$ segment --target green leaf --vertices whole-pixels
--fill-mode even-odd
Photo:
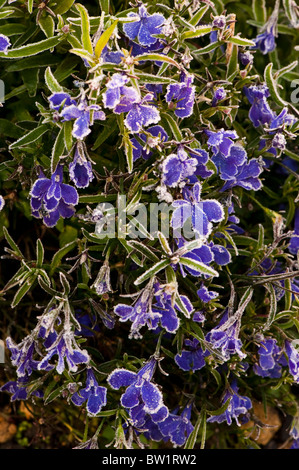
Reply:
[[[23,82],[27,89],[29,97],[34,97],[36,94],[39,78],[39,69],[37,68],[32,69],[34,70],[23,70],[21,73],[22,78]]]
[[[194,449],[194,447],[196,443],[198,435],[201,425],[203,417],[203,415],[201,412],[196,422],[193,430],[186,441],[184,448],[185,449]]]
[[[205,35],[210,33],[212,31],[213,27],[214,26],[208,26],[202,25],[204,26],[201,26],[192,31],[186,31],[182,33],[181,38],[183,40],[197,38]]]
[[[108,15],[109,14],[110,6],[110,0],[99,0],[100,7],[102,12],[103,12]]]
[[[57,4],[56,6],[52,8],[55,13],[61,15],[67,12],[72,6],[75,2],[75,0],[58,0]]]
[[[28,278],[26,280],[18,290],[15,295],[11,304],[11,308],[12,308],[16,307],[29,290],[31,289],[37,277],[37,275],[36,274],[32,275],[30,274]]]
[[[141,83],[160,84],[169,84],[177,82],[173,79],[168,77],[163,77],[158,75],[154,75],[147,73],[134,71],[134,75],[138,78]]]
[[[267,20],[267,13],[265,0],[252,0],[252,7],[253,13],[255,20],[264,24]]]
[[[209,5],[204,5],[206,6],[201,7],[193,16],[189,21],[190,24],[194,26],[196,26],[201,19],[207,11],[209,9]]]
[[[59,132],[53,146],[51,160],[51,171],[52,175],[54,173],[62,155],[63,155],[65,147],[64,134],[64,128],[62,127]]]
[[[277,79],[277,80],[282,77],[286,74],[288,73],[298,66],[298,60],[293,61],[293,62],[277,71],[274,75],[275,79]]]
[[[42,52],[57,46],[62,39],[62,36],[54,36],[56,37],[49,38],[38,42],[19,47],[20,48],[10,49],[5,55],[4,52],[0,52],[0,58],[10,59],[21,58],[32,56],[36,55]]]
[[[272,75],[273,63],[269,63],[266,67],[264,73],[264,78],[267,85],[269,89],[270,95],[274,102],[280,106],[284,107],[288,105],[288,103],[282,99],[279,95],[277,88],[277,85]]]
[[[37,264],[37,268],[42,268],[44,257],[44,248],[42,243],[40,239],[38,239],[36,244],[36,248]]]
[[[127,242],[128,246],[129,246],[133,249],[138,251],[146,257],[155,263],[159,261],[159,259],[150,249],[150,248],[143,244],[137,241],[133,240]]]
[[[148,279],[154,276],[163,269],[170,265],[170,260],[168,259],[164,259],[157,263],[144,273],[136,279],[134,283],[135,285],[139,285],[141,284]]]
[[[9,149],[13,149],[25,146],[34,142],[40,138],[43,134],[49,130],[49,127],[46,125],[41,125],[24,136],[19,139],[9,146]]]
[[[231,36],[228,40],[228,42],[241,46],[255,46],[255,42],[251,40],[244,38],[239,37],[241,36]]]
[[[267,331],[270,327],[275,319],[275,318],[277,311],[277,303],[276,294],[273,285],[269,283],[265,287],[269,290],[270,294],[270,304],[269,311],[266,323],[263,329],[263,331]]]
[[[4,236],[6,240],[10,246],[15,255],[21,259],[24,259],[24,257],[22,253],[17,245],[9,234],[6,227],[4,225],[3,230]]]
[[[115,20],[111,26],[106,30],[103,33],[97,42],[96,46],[95,47],[95,56],[98,60],[99,59],[105,46],[106,46],[116,27],[118,23],[119,20]]]
[[[219,47],[224,44],[224,41],[216,41],[212,43],[211,43],[204,47],[196,49],[197,50],[191,51],[191,53],[195,58],[199,55],[201,55],[212,52],[213,51],[218,47]]]
[[[189,268],[197,272],[201,273],[205,275],[217,277],[219,276],[219,273],[209,266],[208,266],[203,263],[196,260],[194,260],[190,258],[181,257],[180,259],[180,263]]]
[[[183,138],[180,129],[177,123],[172,116],[171,116],[167,113],[163,113],[165,112],[161,113],[161,117],[166,121],[176,141],[177,140],[179,143]]]
[[[232,81],[231,77],[233,77],[236,72],[238,72],[239,67],[238,60],[238,46],[234,44],[232,47],[232,49],[231,53],[229,57],[229,61],[227,65],[227,73],[226,77],[228,81]]]
[[[31,13],[32,13],[34,0],[28,0],[28,6],[27,4],[28,12]]]
[[[55,23],[53,17],[50,15],[46,13],[44,14],[42,14],[38,22],[39,25],[42,30],[46,36],[47,37],[49,38],[54,36],[55,27]]]
[[[168,63],[172,65],[173,65],[179,69],[180,69],[180,65],[175,60],[170,57],[161,54],[155,53],[151,53],[153,54],[144,54],[135,56],[135,58],[134,59],[138,61],[156,61]]]
[[[50,67],[47,67],[47,68],[45,72],[45,81],[48,88],[52,93],[56,93],[63,92],[63,88],[58,82],[54,76],[52,72]]]
[[[227,399],[224,404],[218,409],[214,411],[211,411],[207,410],[207,413],[213,416],[217,416],[223,414],[227,409],[231,401],[231,398]]]
[[[118,126],[117,122],[114,117],[113,115],[111,119],[107,118],[108,125],[103,126],[103,128],[96,139],[94,144],[92,148],[92,150],[96,150],[98,148],[116,131]]]
[[[77,240],[73,240],[73,241],[69,243],[63,247],[58,250],[54,255],[51,262],[51,268],[50,275],[54,275],[53,274],[55,270],[61,263],[62,258],[68,253],[74,249],[77,245]]]
[[[88,52],[89,54],[93,55],[93,49],[92,42],[90,36],[90,26],[88,10],[82,5],[81,4],[77,4],[75,5],[80,14],[81,20],[81,39],[84,50]]]

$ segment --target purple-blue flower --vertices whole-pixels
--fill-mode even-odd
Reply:
[[[202,284],[199,290],[197,290],[197,293],[198,297],[203,301],[201,302],[207,303],[214,299],[219,295],[217,292],[208,290],[207,287]]]
[[[299,209],[296,209],[295,213],[294,222],[294,233],[291,238],[290,241],[288,248],[291,254],[292,253],[293,255],[297,255],[299,248]]]
[[[147,102],[152,100],[152,94],[148,93],[141,99],[138,94],[136,90],[131,87],[124,86],[122,89],[122,94],[119,102],[113,110],[115,114],[127,113],[124,123],[131,133],[136,133],[141,131],[142,127],[145,127],[151,124],[157,124],[160,120],[160,114],[156,107],[147,104]]]
[[[38,370],[48,370],[48,367],[53,365],[49,362],[53,356],[58,356],[58,360],[55,366],[58,373],[61,374],[65,371],[65,360],[67,364],[70,372],[77,372],[79,364],[85,364],[89,363],[90,358],[86,350],[81,350],[78,345],[74,337],[74,333],[66,329],[58,337],[57,341],[53,344],[47,349],[47,353],[42,360],[38,363]]]
[[[10,399],[11,401],[20,400],[27,400],[29,396],[29,392],[28,387],[29,381],[30,381],[28,376],[23,376],[25,377],[21,377],[16,381],[10,381],[6,383],[0,388],[0,392],[5,392],[5,391],[12,395]],[[39,398],[43,397],[43,393],[42,390],[38,389],[31,392],[30,393],[30,394]]]
[[[86,409],[89,416],[96,416],[107,403],[107,389],[104,387],[99,385],[95,377],[94,373],[90,367],[88,367],[87,370],[86,387],[80,389],[72,395],[71,400],[76,406],[80,406],[86,402]]]
[[[262,377],[279,378],[281,375],[281,365],[282,353],[280,349],[277,344],[276,340],[272,338],[267,338],[261,342],[258,351],[259,359],[259,363],[254,365],[253,369],[256,374]]]
[[[247,154],[245,149],[240,145],[235,144],[230,147],[229,155],[227,156],[220,152],[214,154],[212,158],[213,163],[215,164],[218,170],[220,178],[223,180],[229,180],[234,179],[235,175],[237,175],[239,169],[247,160]]]
[[[258,48],[264,55],[274,50],[276,46],[275,38],[276,34],[275,29],[275,25],[272,24],[271,26],[267,26],[266,30],[262,33],[257,36],[254,40],[255,44],[254,48]]]
[[[184,150],[183,146],[179,146],[176,154],[172,154],[168,155],[161,166],[162,180],[162,184],[171,187],[176,187],[186,179],[194,174],[197,168],[198,162],[196,158],[189,158],[188,153]]]
[[[118,389],[122,387],[126,387],[126,391],[121,395],[121,405],[133,412],[135,411],[147,413],[151,415],[155,422],[161,421],[162,415],[164,420],[169,412],[165,413],[165,406],[163,403],[163,397],[161,392],[157,386],[151,382],[158,361],[153,357],[136,373],[126,369],[116,369],[108,376],[107,381],[110,386],[114,389]],[[137,415],[131,412],[131,417],[135,416],[134,421],[137,421]],[[159,411],[164,413],[160,415]]]
[[[62,92],[56,92],[51,95],[48,99],[50,104],[50,108],[55,110],[56,111],[60,111],[65,107],[73,105],[76,105],[76,101],[73,99],[71,97],[68,93]]]
[[[133,147],[133,160],[135,161],[141,157],[146,160],[150,158],[153,153],[149,150],[155,147],[159,147],[159,144],[168,141],[168,135],[164,129],[161,126],[157,125],[156,126],[152,126],[146,129],[147,133],[151,134],[152,138],[148,135],[142,134],[138,135],[139,139],[144,142],[144,147],[139,143],[136,138],[132,138],[131,140]]]
[[[221,423],[226,421],[228,425],[232,424],[233,419],[235,420],[238,426],[240,426],[239,417],[241,415],[247,415],[248,410],[252,408],[252,402],[248,397],[239,395],[238,393],[238,389],[236,380],[234,380],[226,391],[223,398],[222,403],[225,404],[229,400],[231,400],[226,410],[220,415],[212,416],[207,419],[207,422],[214,422]]]
[[[140,5],[138,13],[129,13],[128,17],[132,18],[136,18],[136,21],[123,24],[123,30],[127,37],[132,40],[138,39],[139,43],[144,46],[148,46],[155,43],[157,39],[154,35],[160,34],[162,30],[162,24],[164,23],[165,19],[163,15],[156,13],[152,15],[148,15],[145,5]]]
[[[119,104],[121,97],[124,93],[123,87],[130,80],[127,76],[120,73],[114,73],[106,86],[106,90],[103,94],[103,102],[104,106],[110,109],[114,109],[117,104]],[[136,98],[138,96],[136,92]]]
[[[176,410],[171,413],[169,413],[168,417],[157,425],[161,433],[164,438],[170,438],[170,440],[174,445],[179,446],[184,445],[187,439],[193,430],[194,428],[190,420],[191,418],[191,411],[192,405],[190,404],[185,407],[180,415],[177,414]]]
[[[204,358],[209,355],[209,352],[207,351],[204,352],[201,347],[200,343],[195,337],[191,340],[187,339],[184,341],[184,345],[190,349],[183,349],[180,354],[176,354],[174,359],[179,368],[185,371],[191,371],[199,370],[204,367],[206,363]]]
[[[2,211],[2,209],[3,209],[5,205],[5,201],[2,195],[0,195],[0,211]]]
[[[208,178],[209,177],[214,173],[213,170],[209,170],[207,166],[207,164],[209,160],[209,156],[208,152],[202,149],[196,148],[189,151],[190,157],[191,157],[197,160],[197,163],[196,168],[194,174],[188,177],[188,181],[193,184],[197,182],[198,180],[197,176],[199,176],[204,179]]]
[[[72,133],[73,137],[79,140],[82,140],[91,132],[90,127],[93,123],[91,119],[91,113],[93,113],[93,120],[105,120],[106,117],[103,111],[100,110],[100,106],[96,105],[88,105],[87,101],[84,98],[80,100],[79,104],[71,104],[67,106],[64,106],[60,114],[64,121],[69,121],[74,120],[74,123]]]
[[[211,233],[212,227],[212,222],[220,222],[224,217],[224,213],[222,205],[216,200],[201,200],[201,187],[200,183],[196,183],[191,190],[184,191],[184,195],[185,199],[174,201],[172,205],[175,209],[172,215],[171,226],[175,229],[181,228],[190,216],[193,229],[195,233],[206,238]]]
[[[265,85],[252,85],[252,86],[243,88],[245,94],[251,106],[249,113],[249,117],[255,127],[259,127],[261,125],[269,124],[275,119],[276,115],[271,109],[266,99],[270,96],[269,88]]]
[[[165,98],[167,103],[169,103],[171,107],[174,111],[175,115],[180,118],[184,118],[188,117],[192,115],[195,97],[195,86],[191,84],[193,83],[194,76],[192,75],[181,74],[181,79],[180,83],[171,84],[167,86],[167,92]]]
[[[243,187],[244,189],[257,191],[262,188],[262,183],[259,177],[263,170],[263,162],[258,159],[253,158],[247,162],[238,167],[238,173],[234,177],[227,181],[223,187],[222,187],[221,191],[224,191],[232,187],[237,186]]]
[[[212,101],[212,106],[216,106],[218,102],[225,99],[227,95],[226,90],[222,87],[220,87],[216,90],[215,90]]]
[[[285,340],[285,349],[287,356],[288,360],[289,370],[294,379],[295,383],[299,383],[299,353],[295,346],[291,342],[287,340],[286,342]]]
[[[75,188],[67,184],[63,184],[63,166],[59,164],[50,179],[46,178],[41,171],[39,177],[34,183],[30,192],[31,200],[32,216],[39,218],[43,218],[44,223],[49,227],[55,226],[60,217],[67,218],[72,216],[75,211],[73,206],[78,204],[78,194]]]
[[[226,361],[229,360],[231,355],[238,354],[241,359],[245,359],[246,354],[241,351],[242,343],[239,338],[240,322],[240,318],[228,317],[228,311],[226,311],[222,317],[220,322],[218,326],[212,329],[206,336],[206,341],[210,343],[213,348],[220,351],[221,354]]]
[[[225,157],[229,156],[231,147],[235,143],[232,141],[238,138],[238,134],[234,131],[230,131],[222,129],[215,132],[206,129],[205,132],[209,138],[207,142],[208,146],[212,148],[213,154],[218,154],[219,152]]]
[[[0,34],[0,52],[4,52],[5,55],[6,53],[7,55],[8,49],[11,45],[10,41],[8,37],[2,34]]]
[[[84,151],[82,147],[77,145],[73,161],[69,165],[69,172],[70,180],[74,183],[77,188],[87,188],[94,177],[91,162],[87,160]]]

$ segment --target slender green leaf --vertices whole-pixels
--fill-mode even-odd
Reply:
[[[59,132],[56,138],[55,142],[53,146],[51,160],[51,171],[52,175],[54,173],[62,155],[63,155],[65,147],[64,134],[64,128],[62,127]]]
[[[282,99],[279,95],[276,82],[275,81],[272,74],[273,64],[274,63],[270,63],[266,66],[264,74],[265,81],[269,89],[269,91],[271,95],[271,97],[275,102],[277,104],[280,106],[284,107],[288,105],[288,103]]]
[[[255,46],[255,45],[254,41],[245,38],[241,38],[240,36],[231,36],[227,41],[237,45],[242,46]]]
[[[41,268],[43,264],[44,256],[44,248],[42,243],[40,239],[38,239],[36,245],[37,264],[37,268]]]
[[[212,31],[213,27],[214,26],[204,26],[206,25],[198,27],[194,30],[188,31],[183,32],[181,36],[182,41],[183,40],[197,38],[205,35],[210,33]]]
[[[29,44],[14,49],[10,49],[5,55],[4,52],[0,52],[0,58],[11,59],[28,57],[33,56],[52,48],[58,45],[62,38],[62,36],[57,36],[40,41],[36,43]]]
[[[45,81],[47,86],[52,93],[62,92],[63,90],[63,88],[58,82],[52,73],[50,66],[49,68],[48,66],[45,72]]]
[[[113,22],[113,24],[106,30],[105,30],[97,42],[96,46],[95,47],[95,56],[98,60],[101,55],[104,48],[107,44],[115,29],[117,25],[119,20],[117,20]]]
[[[193,259],[189,258],[181,257],[180,259],[180,263],[189,268],[197,272],[210,276],[218,277],[219,273],[209,266],[208,266],[203,263]]]
[[[81,4],[77,4],[75,5],[80,14],[81,20],[81,39],[84,50],[88,52],[91,55],[93,55],[93,48],[91,39],[90,34],[90,26],[88,10],[82,5]]]
[[[49,130],[49,127],[46,125],[41,125],[24,136],[19,139],[9,146],[10,149],[13,149],[26,146],[34,142],[40,138],[43,134]]]
[[[252,0],[252,7],[253,13],[255,20],[262,23],[266,23],[267,17],[266,3],[265,0]]]
[[[170,265],[170,260],[168,259],[164,259],[157,263],[144,273],[136,279],[134,283],[135,285],[139,285],[144,282],[148,279],[154,276],[163,269],[167,267],[166,266]]]

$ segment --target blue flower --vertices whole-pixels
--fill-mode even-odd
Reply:
[[[290,241],[288,249],[293,255],[297,255],[299,248],[299,209],[296,209],[295,213],[294,222],[294,233],[291,238]]]
[[[107,90],[103,94],[103,103],[106,108],[114,109],[117,104],[119,104],[121,97],[124,93],[123,87],[129,80],[127,76],[120,73],[116,73],[112,75],[110,80],[106,85]],[[136,96],[137,98],[137,93]]]
[[[8,37],[2,34],[0,34],[0,52],[4,52],[5,55],[6,53],[7,55],[8,49],[11,45],[10,41]]]
[[[207,419],[207,422],[214,422],[221,423],[226,421],[228,425],[232,424],[234,418],[238,426],[241,424],[238,419],[240,415],[247,415],[248,410],[252,408],[252,402],[248,397],[239,395],[238,393],[238,389],[236,380],[235,379],[225,393],[222,402],[224,404],[229,400],[231,400],[226,410],[221,415],[212,416]]]
[[[109,63],[120,64],[124,55],[121,51],[111,51],[108,47],[107,45],[106,45],[103,50],[101,56],[102,61],[103,59],[103,63]]]
[[[32,216],[39,218],[43,218],[44,223],[49,227],[55,226],[60,217],[67,218],[72,216],[75,211],[73,206],[78,204],[78,194],[75,188],[69,185],[63,183],[63,166],[59,164],[50,179],[46,178],[42,172],[40,173],[39,177],[35,182],[30,192],[31,200]]]
[[[242,65],[246,66],[253,63],[254,60],[254,56],[248,51],[244,51],[246,52],[239,52],[239,58],[242,64]]]
[[[0,211],[2,211],[5,205],[5,201],[2,195],[0,195]]]
[[[171,187],[176,187],[190,176],[194,174],[197,168],[198,162],[196,158],[189,158],[188,153],[184,150],[183,146],[179,146],[176,154],[172,154],[168,155],[161,166],[162,180],[162,184]]]
[[[195,149],[189,150],[190,157],[191,157],[197,160],[197,164],[196,167],[194,174],[188,177],[188,181],[193,184],[197,182],[198,182],[198,180],[197,176],[199,176],[204,179],[208,178],[213,174],[213,170],[209,170],[207,166],[207,164],[209,160],[209,156],[208,152],[202,149],[196,148]]]
[[[48,99],[50,104],[50,108],[55,110],[59,112],[60,111],[65,107],[73,105],[76,105],[76,101],[73,99],[71,97],[68,93],[62,92],[56,92],[51,95]]]
[[[208,290],[207,287],[202,284],[199,290],[197,290],[197,293],[198,297],[203,301],[201,302],[207,303],[214,299],[219,295],[217,292]]]
[[[138,39],[139,43],[144,46],[148,46],[155,43],[158,39],[154,35],[160,34],[162,30],[162,24],[164,23],[165,19],[163,15],[156,13],[152,15],[148,15],[146,7],[142,4],[139,8],[138,14],[134,13],[129,13],[128,17],[132,18],[136,18],[136,21],[123,24],[123,30],[127,37],[132,40]]]
[[[76,406],[81,406],[85,402],[87,402],[86,407],[87,412],[89,416],[96,416],[107,403],[107,389],[99,385],[96,380],[95,376],[91,368],[89,366],[87,369],[86,387],[78,390],[79,391],[72,395],[71,400]]]
[[[262,33],[257,36],[254,40],[255,44],[255,48],[258,48],[264,55],[268,53],[273,51],[276,47],[275,38],[276,35],[275,30],[275,25],[270,25],[272,26],[267,26],[266,30]]]
[[[61,374],[65,371],[65,359],[68,366],[69,371],[74,372],[78,371],[78,364],[86,364],[89,362],[90,358],[86,350],[81,350],[77,344],[74,337],[74,333],[66,329],[59,335],[59,336],[56,342],[48,348],[46,356],[39,362],[38,366],[38,370],[48,370],[48,366],[52,366],[49,362],[53,356],[58,356],[58,361],[55,366],[58,373]]]
[[[263,170],[263,163],[261,160],[253,158],[247,162],[238,167],[238,173],[234,177],[227,181],[223,187],[222,187],[221,191],[224,191],[232,187],[237,186],[243,187],[244,189],[257,191],[262,188],[262,183],[259,177]]]
[[[295,346],[289,341],[285,341],[285,349],[287,356],[288,360],[289,370],[294,379],[295,383],[299,383],[299,353]]]
[[[192,341],[187,339],[184,342],[185,346],[189,347],[190,350],[183,349],[181,354],[176,354],[174,359],[179,368],[185,371],[191,371],[199,370],[204,367],[206,363],[204,358],[209,355],[209,352],[203,351],[199,342],[195,337]]]
[[[245,149],[240,145],[233,144],[230,148],[229,155],[225,156],[220,152],[214,154],[212,158],[213,163],[215,164],[219,172],[221,180],[229,180],[234,179],[235,175],[237,175],[239,169],[247,160],[247,154]]]
[[[131,140],[133,147],[133,160],[135,161],[141,157],[146,160],[150,158],[153,153],[149,150],[154,147],[159,147],[159,144],[164,142],[168,140],[168,135],[164,129],[161,126],[157,125],[156,126],[152,126],[146,129],[147,133],[151,134],[152,138],[148,135],[142,134],[138,135],[139,139],[141,139],[144,143],[144,147],[136,140],[138,139],[132,138]]]
[[[264,377],[277,378],[281,377],[281,363],[282,353],[280,349],[277,344],[276,339],[268,338],[261,342],[258,350],[259,358],[259,365],[255,364],[253,367],[254,372],[258,375]]]
[[[170,438],[170,440],[174,445],[179,446],[184,445],[187,439],[193,430],[194,428],[190,420],[191,416],[191,404],[186,406],[180,415],[179,415],[174,411],[168,415],[168,417],[157,425],[161,433],[164,438]]]
[[[73,137],[79,140],[82,140],[91,132],[90,127],[92,124],[91,117],[91,113],[93,110],[93,120],[105,120],[106,117],[103,111],[100,111],[100,106],[96,105],[88,105],[86,100],[84,98],[80,100],[79,104],[72,104],[63,107],[63,109],[60,114],[64,121],[69,121],[74,120],[74,123],[72,133]]]
[[[121,405],[125,408],[129,409],[132,413],[134,411],[149,413],[155,422],[166,418],[168,411],[165,417],[165,406],[163,403],[163,397],[161,392],[157,386],[151,382],[158,361],[153,357],[136,373],[125,369],[116,369],[108,376],[107,381],[110,386],[114,389],[118,389],[122,387],[126,387],[126,391],[121,395]],[[134,421],[137,421],[137,413],[131,414],[131,418],[134,417]]]
[[[200,236],[206,237],[212,232],[212,222],[217,223],[224,219],[224,213],[222,205],[217,200],[201,200],[201,187],[200,183],[196,183],[191,190],[187,190],[184,192],[185,200],[175,200],[172,205],[175,209],[172,215],[171,225],[175,230],[183,226],[187,219],[191,217],[191,221],[194,232]]]
[[[180,118],[184,118],[188,117],[192,115],[195,97],[195,88],[192,84],[194,77],[195,76],[191,75],[181,74],[181,79],[180,83],[171,84],[167,86],[167,92],[165,98],[167,103],[171,103],[171,109],[174,108],[174,112],[176,116]]]
[[[224,88],[223,87],[219,87],[214,93],[212,101],[212,106],[216,106],[218,102],[224,100],[226,98],[227,94]]]
[[[220,351],[222,356],[225,361],[229,360],[231,355],[238,354],[241,359],[245,359],[246,354],[241,351],[242,343],[238,337],[240,328],[240,317],[228,317],[228,310],[222,317],[220,322],[218,326],[212,329],[206,336],[206,341],[210,343],[213,348]]]
[[[160,318],[161,318],[161,314],[157,311],[153,311],[152,304],[154,294],[154,290],[150,287],[146,287],[141,293],[138,299],[133,306],[131,306],[124,304],[118,304],[114,309],[115,314],[119,316],[121,322],[125,322],[130,320],[132,323],[130,331],[130,338],[141,338],[140,330],[143,326],[147,325],[148,329],[155,329]]]
[[[73,161],[69,165],[69,174],[70,178],[73,182],[77,188],[84,188],[88,187],[90,182],[93,180],[94,176],[93,174],[91,162],[87,160],[82,147],[77,145],[76,148],[74,157]]]
[[[31,336],[26,336],[22,342],[16,345],[13,340],[9,337],[7,338],[6,343],[7,347],[11,353],[11,362],[16,368],[17,376],[21,378],[26,376],[30,376],[33,370],[37,370],[39,362],[33,359],[36,349],[36,344],[35,339]],[[48,366],[47,370],[51,370],[53,368]]]
[[[230,131],[222,129],[216,132],[208,130],[205,131],[209,138],[207,143],[209,147],[211,147],[214,154],[218,154],[219,152],[225,157],[229,156],[231,148],[234,144],[233,140],[239,137],[235,131]]]
[[[123,86],[122,89],[123,94],[122,95],[119,102],[114,109],[114,113],[119,114],[124,113],[128,113],[124,122],[129,131],[133,133],[141,132],[142,127],[145,127],[151,124],[157,124],[160,120],[160,115],[158,110],[153,106],[146,104],[146,102],[152,100],[152,94],[147,94],[141,99],[138,94],[136,90],[130,87]]]
[[[258,127],[261,125],[269,124],[275,119],[276,115],[271,109],[266,99],[270,96],[269,88],[265,85],[253,85],[248,88],[246,87],[243,88],[245,94],[248,99],[249,103],[252,105],[249,112],[249,117],[253,123],[254,127]]]
[[[12,395],[10,399],[11,401],[20,400],[27,400],[29,396],[29,392],[28,388],[29,382],[29,377],[27,376],[23,376],[25,377],[21,377],[16,381],[10,381],[3,385],[0,389],[1,393],[6,391]],[[37,396],[35,397],[42,398],[43,394],[42,390],[38,389],[31,392],[30,391],[30,395]]]

